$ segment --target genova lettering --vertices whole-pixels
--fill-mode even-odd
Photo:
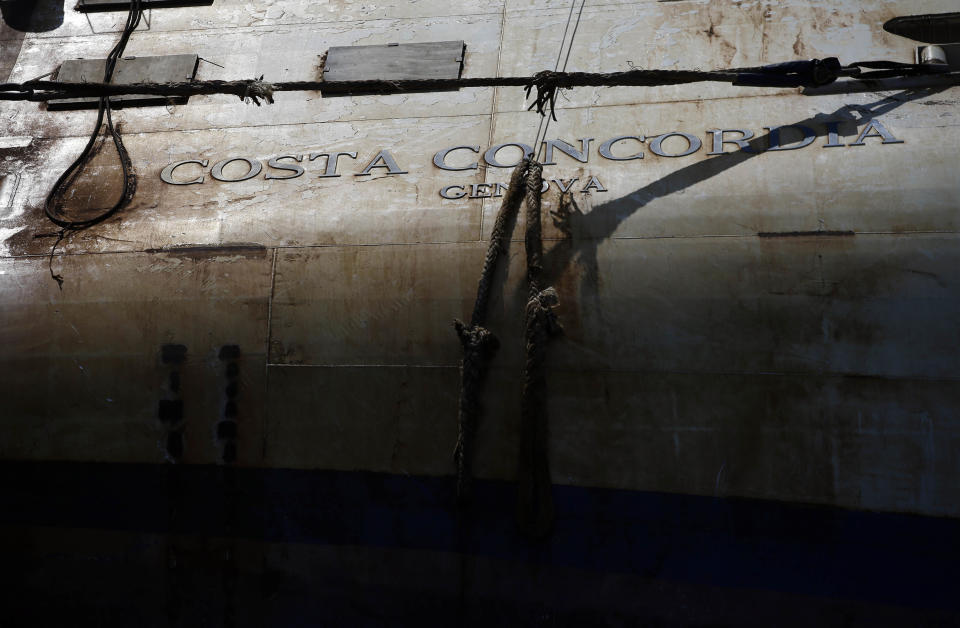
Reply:
[[[815,144],[818,138],[823,138],[822,148],[858,147],[870,144],[900,144],[904,142],[893,135],[878,118],[866,120],[865,126],[846,135],[857,139],[845,145],[840,127],[848,122],[830,121],[821,126],[793,125],[765,126],[761,136],[746,128],[708,128],[703,137],[678,130],[656,135],[627,134],[613,136],[597,144],[596,153],[603,161],[625,162],[645,159],[644,144],[654,156],[668,159],[689,157],[708,147],[707,156],[716,156],[734,152],[761,153],[799,150]],[[257,178],[265,170],[262,160],[245,156],[237,156],[219,160],[207,171],[211,159],[187,159],[168,164],[160,173],[161,181],[173,185],[199,185],[207,182],[206,173],[215,181],[230,184]],[[476,145],[458,145],[439,150],[432,157],[432,166],[445,171],[479,171],[483,168],[505,169],[515,167],[525,157],[534,157],[534,148],[521,142],[503,142],[484,149]],[[409,174],[389,150],[380,149],[358,162],[358,151],[309,152],[307,163],[321,158],[322,171],[309,175],[318,178],[340,177],[344,158],[352,160],[348,166],[358,178],[373,175],[396,176]],[[556,156],[562,152],[566,163],[588,164],[590,160],[594,137],[576,139],[577,145],[562,139],[544,140],[542,150],[544,166],[557,165]],[[442,198],[451,200],[501,197],[507,186],[501,183],[471,183],[445,186],[438,191]],[[265,180],[286,180],[300,177],[306,173],[303,154],[284,154],[266,159]],[[596,175],[582,175],[577,178],[543,180],[543,192],[554,184],[562,194],[577,191],[587,194],[607,191]]]

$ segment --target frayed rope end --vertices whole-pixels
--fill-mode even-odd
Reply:
[[[259,107],[261,98],[270,104],[274,104],[273,95],[274,89],[272,84],[263,81],[263,74],[260,77],[246,83],[242,93],[238,95],[242,101],[246,102],[248,98]]]

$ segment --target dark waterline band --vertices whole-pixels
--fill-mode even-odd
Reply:
[[[543,545],[531,545],[519,537],[514,523],[515,489],[510,482],[477,481],[472,506],[462,516],[472,521],[467,535],[458,535],[453,479],[358,472],[233,468],[211,466],[40,462],[0,462],[0,489],[5,500],[0,512],[1,524],[118,530],[146,533],[236,537],[266,542],[365,546],[459,552],[495,558],[641,576],[718,587],[745,588],[921,608],[960,610],[960,596],[956,595],[956,566],[960,560],[960,520],[916,515],[868,512],[770,501],[561,486],[554,486],[557,517],[554,535]]]

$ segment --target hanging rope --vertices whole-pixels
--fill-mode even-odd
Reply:
[[[554,288],[541,288],[542,258],[541,201],[542,165],[526,158],[514,171],[506,194],[497,215],[478,285],[477,297],[469,326],[458,319],[453,323],[463,349],[457,442],[454,453],[457,470],[457,497],[461,506],[469,500],[474,437],[481,410],[480,399],[489,361],[499,346],[496,336],[484,326],[490,290],[500,255],[506,252],[512,223],[522,202],[526,204],[526,226],[525,241],[528,293],[524,316],[526,361],[524,366],[518,485],[517,519],[520,530],[531,539],[543,539],[552,529],[554,515],[548,459],[546,378],[543,366],[547,340],[562,331],[553,309],[559,302]]]
[[[535,540],[545,538],[552,530],[554,515],[548,459],[548,428],[546,382],[544,367],[546,346],[549,339],[563,331],[553,309],[559,301],[556,291],[551,287],[541,289],[542,258],[541,207],[542,165],[530,161],[526,175],[526,222],[525,245],[527,269],[528,297],[524,312],[525,362],[523,384],[518,482],[517,518],[519,528],[527,537]]]
[[[516,167],[496,218],[478,284],[477,295],[469,326],[458,319],[453,322],[463,349],[458,421],[458,437],[454,453],[454,458],[457,470],[457,495],[459,504],[464,504],[469,500],[472,469],[473,441],[481,411],[480,398],[488,364],[500,345],[495,335],[484,327],[490,290],[500,256],[507,253],[510,234],[507,227],[512,224],[523,199],[523,184],[529,163],[525,161]]]
[[[61,228],[49,255],[49,268],[51,276],[62,291],[63,277],[54,273],[52,265],[55,251],[60,242],[71,232],[89,228],[107,219],[131,201],[136,189],[137,181],[130,157],[124,145],[120,133],[113,124],[111,104],[108,96],[100,95],[99,99],[97,120],[86,146],[78,157],[59,177],[48,194],[44,207],[48,219]],[[121,165],[123,184],[120,198],[112,207],[91,218],[77,220],[67,218],[64,212],[65,193],[74,185],[83,169],[93,159],[95,146],[99,137],[105,117],[107,130],[116,148]],[[142,0],[133,0],[120,39],[107,56],[103,80],[104,84],[108,84],[112,78],[118,60],[122,55],[130,36],[140,23],[142,15],[140,4]]]

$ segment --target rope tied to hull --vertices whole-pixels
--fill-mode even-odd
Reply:
[[[525,87],[528,96],[537,90],[531,108],[544,115],[554,109],[556,90],[580,87],[653,87],[705,82],[729,83],[738,86],[781,88],[788,87],[821,87],[843,77],[861,81],[892,78],[942,75],[955,82],[960,76],[948,66],[942,67],[936,64],[919,64],[880,60],[854,62],[843,66],[835,56],[822,59],[801,60],[758,66],[711,70],[676,70],[635,68],[627,71],[605,72],[573,72],[544,70],[531,76],[502,76],[413,79],[373,79],[338,81],[317,80],[264,82],[263,77],[243,80],[217,80],[122,84],[85,82],[75,83],[36,79],[19,83],[0,83],[0,100],[43,101],[82,97],[118,96],[134,94],[188,97],[194,95],[230,94],[258,103],[260,98],[270,103],[274,93],[286,91],[320,91],[325,96],[389,94],[488,87]]]
[[[496,336],[484,326],[490,289],[500,256],[506,251],[512,225],[522,203],[526,204],[526,227],[525,240],[528,298],[524,311],[525,362],[523,376],[520,446],[518,470],[517,521],[522,534],[532,539],[543,539],[552,529],[554,516],[547,450],[547,408],[545,362],[547,340],[563,331],[553,308],[560,302],[556,290],[551,287],[541,289],[542,257],[541,203],[542,165],[526,158],[514,171],[506,194],[497,215],[478,285],[477,296],[470,325],[455,319],[454,326],[463,349],[457,443],[453,455],[457,468],[457,498],[461,506],[469,501],[474,437],[481,412],[481,394],[489,362],[499,346]]]
[[[261,77],[248,82],[247,81],[241,82],[242,92],[238,94],[241,101],[246,102],[248,98],[256,105],[260,107],[260,98],[270,104],[274,103],[273,95],[274,89],[273,85],[263,81],[264,75],[259,76]]]

